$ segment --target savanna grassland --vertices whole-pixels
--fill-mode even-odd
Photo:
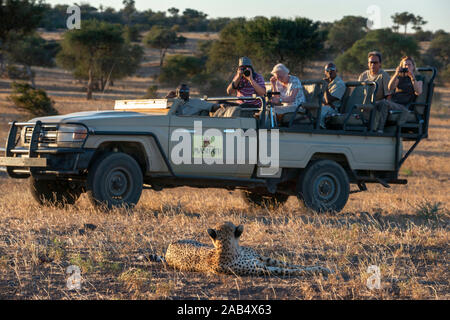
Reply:
[[[450,91],[437,87],[430,125],[429,139],[423,141],[402,167],[401,178],[408,178],[408,184],[387,189],[379,185],[368,185],[369,192],[352,194],[347,205],[341,213],[316,214],[306,209],[293,197],[279,209],[248,207],[238,191],[184,188],[155,191],[145,190],[138,205],[133,211],[119,210],[107,213],[94,209],[84,194],[74,206],[68,208],[42,207],[35,203],[28,190],[28,180],[10,180],[3,174],[0,178],[0,299],[450,299],[449,249],[450,151]],[[321,276],[295,277],[265,277],[261,278],[208,275],[176,271],[147,259],[150,254],[162,254],[172,240],[187,238],[210,243],[206,229],[225,221],[245,225],[240,244],[255,248],[262,254],[300,265],[323,265],[337,272],[326,279]],[[155,52],[146,50],[146,59],[137,75],[115,83],[106,93],[94,93],[94,100],[86,101],[82,85],[61,69],[36,68],[36,83],[50,95],[60,113],[113,108],[114,99],[139,98],[154,80],[150,77],[157,73],[158,58]],[[25,120],[27,116],[16,110],[7,97],[10,93],[10,79],[0,79],[0,144],[7,137],[8,121],[18,119]],[[69,276],[66,271],[71,264],[81,269],[82,284],[80,290],[67,290],[66,283]],[[371,265],[379,266],[381,273],[381,289],[369,289],[365,283],[371,275],[366,269]],[[187,49],[194,48],[197,35],[189,33]],[[170,88],[160,88],[161,95]]]

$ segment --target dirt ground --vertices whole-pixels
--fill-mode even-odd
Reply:
[[[27,180],[11,180],[0,174],[0,295],[0,299],[450,299],[449,269],[450,113],[450,89],[437,87],[435,96],[428,140],[423,141],[403,165],[400,178],[408,178],[408,184],[387,189],[379,185],[369,185],[369,192],[352,194],[344,210],[337,214],[316,214],[306,209],[293,197],[279,209],[261,209],[247,206],[238,191],[184,188],[145,192],[134,211],[117,210],[107,213],[94,209],[85,195],[71,208],[41,207],[36,204],[29,193]],[[241,245],[250,246],[271,257],[303,265],[322,265],[337,271],[326,279],[321,276],[303,277],[249,277],[208,275],[176,271],[147,259],[150,253],[163,254],[171,240],[193,239],[210,244],[206,229],[225,221],[244,224]],[[148,86],[154,83],[152,76],[158,72],[158,59],[156,51],[147,49],[142,67],[135,76],[117,82],[105,93],[94,93],[94,100],[86,101],[83,86],[66,71],[56,68],[35,68],[37,86],[45,89],[54,101],[59,112],[63,114],[83,110],[112,109],[115,99],[141,98]],[[10,79],[0,79],[0,146],[6,139],[9,121],[28,119],[6,99],[10,93]],[[82,282],[80,290],[69,290],[67,268],[72,264],[80,269]],[[366,284],[371,275],[367,268],[372,265],[379,266],[381,275],[381,289],[369,289]],[[199,38],[214,37],[189,33],[187,47],[178,52],[191,52]],[[319,76],[323,62],[318,61],[308,71],[308,76]],[[160,88],[161,95],[170,88]]]

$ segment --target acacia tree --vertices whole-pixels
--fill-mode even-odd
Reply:
[[[164,62],[165,56],[169,48],[170,48],[176,45],[180,45],[186,43],[186,38],[182,36],[178,36],[174,28],[170,28],[159,26],[153,26],[149,32],[145,36],[143,40],[144,45],[150,48],[159,49],[160,53],[160,67],[162,67]]]
[[[404,27],[404,34],[406,34],[407,30],[407,25],[411,23],[414,23],[416,18],[414,14],[407,12],[403,12],[401,13],[396,13],[393,15],[391,17],[395,25]]]
[[[32,87],[35,88],[34,73],[31,68],[32,66],[51,67],[54,65],[53,58],[54,58],[57,45],[47,43],[45,40],[36,34],[33,34],[20,39],[13,41],[8,48],[7,56],[9,61],[23,65],[29,77]]]
[[[41,1],[31,0],[0,0],[0,72],[3,71],[3,52],[7,49],[11,39],[11,37],[17,38],[31,33],[36,29],[42,18],[45,10],[45,6]]]
[[[341,53],[348,49],[358,40],[364,37],[367,32],[367,18],[359,16],[344,16],[341,20],[337,21],[329,28],[328,39],[328,43],[330,44],[331,48]]]
[[[61,50],[57,56],[57,63],[65,69],[72,71],[75,77],[79,79],[87,80],[87,99],[91,99],[93,90],[96,82],[100,82],[100,87],[104,89],[107,81],[122,78],[135,72],[142,57],[142,51],[138,45],[132,46],[123,39],[123,29],[119,26],[94,20],[83,21],[82,28],[78,30],[74,29],[65,33],[64,38],[61,43]]]
[[[231,22],[220,32],[219,40],[212,44],[210,55],[208,62],[208,70],[212,71],[219,70],[225,72],[234,72],[232,66],[236,65],[239,56],[249,56],[257,67],[257,71],[269,71],[277,63],[285,63],[292,71],[302,73],[306,63],[320,54],[324,43],[326,32],[319,30],[319,23],[313,21],[305,18],[298,18],[291,20],[274,17],[269,19],[264,17],[257,17],[249,21],[243,20],[236,20]]]

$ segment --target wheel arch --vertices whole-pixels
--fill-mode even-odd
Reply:
[[[136,141],[120,141],[108,140],[110,141],[105,141],[98,145],[94,154],[91,159],[88,168],[89,170],[97,160],[104,155],[108,153],[115,152],[121,152],[126,154],[132,157],[139,165],[144,175],[149,169],[149,158],[147,154],[144,146],[140,142]]]

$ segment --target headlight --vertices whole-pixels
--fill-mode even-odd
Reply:
[[[58,133],[57,142],[59,143],[63,143],[84,142],[87,136],[87,128],[81,125],[65,124],[61,124],[58,129]]]

